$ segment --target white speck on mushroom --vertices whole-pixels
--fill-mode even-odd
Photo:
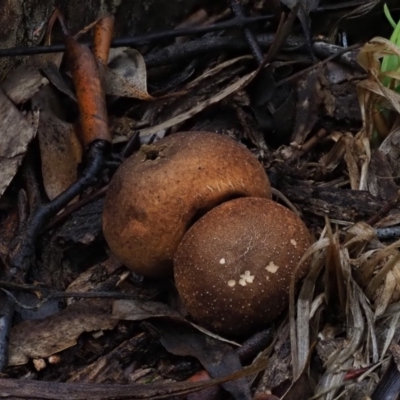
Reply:
[[[246,270],[245,273],[240,275],[240,277],[239,284],[242,286],[246,286],[248,282],[249,283],[252,283],[254,279],[255,276],[251,274],[249,270]]]
[[[272,260],[265,268],[268,272],[272,273],[276,273],[279,268]]]
[[[234,280],[229,280],[228,283],[229,288],[230,287],[234,287],[236,283],[236,281]]]
[[[295,239],[291,239],[290,242],[293,246],[297,247],[297,243]]]
[[[219,261],[219,264],[224,265],[226,262],[225,258],[221,258]]]

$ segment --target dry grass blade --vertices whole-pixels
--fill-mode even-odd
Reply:
[[[340,248],[339,241],[337,233],[333,234],[330,222],[326,217],[326,229],[330,244],[326,252],[326,265],[324,279],[325,294],[327,307],[332,313],[340,315],[346,304],[346,289],[344,286],[344,278],[341,266],[343,254]]]
[[[311,306],[314,290],[315,282],[324,264],[324,250],[329,244],[328,238],[322,238],[310,247],[299,262],[297,268],[310,257],[314,255],[309,274],[307,276],[304,281],[297,304],[297,321],[295,318],[295,306],[294,291],[295,291],[294,278],[291,282],[290,293],[290,328],[293,374],[295,378],[299,376],[309,355],[309,323]]]
[[[120,400],[169,399],[174,396],[182,396],[206,388],[219,384],[251,375],[264,369],[268,365],[268,360],[259,360],[252,365],[230,375],[222,378],[199,382],[183,382],[142,384],[98,384],[66,383],[12,379],[0,379],[0,387],[8,396],[16,398],[32,397],[33,394],[40,394],[40,399],[55,400],[65,400],[108,399]]]
[[[342,251],[341,258],[341,265],[347,289],[346,317],[347,335],[348,342],[345,348],[339,349],[331,355],[326,364],[327,369],[334,371],[342,368],[342,365],[349,359],[350,359],[359,348],[363,341],[363,335],[365,327],[365,322],[363,316],[359,298],[361,291],[351,276],[350,261],[347,255]]]
[[[235,82],[227,87],[217,94],[211,97],[207,100],[198,104],[194,107],[189,110],[155,126],[147,128],[140,130],[140,136],[146,136],[151,135],[160,131],[174,126],[192,117],[200,112],[212,104],[214,104],[222,100],[228,96],[244,88],[251,82],[257,72],[255,71],[246,75],[239,79]]]
[[[364,263],[360,263],[357,272],[357,280],[360,282],[361,286],[365,286],[371,281],[374,271],[385,258],[395,254],[395,250],[400,247],[400,240],[395,242],[376,252],[376,254],[369,260]]]
[[[380,68],[380,64],[379,60],[383,57],[387,55],[395,55],[400,56],[400,49],[393,43],[389,40],[381,37],[374,37],[361,48],[357,56],[357,60],[360,65],[367,71],[375,72],[379,72]]]
[[[375,292],[382,281],[388,273],[388,272],[392,270],[396,264],[400,261],[400,254],[396,254],[395,256],[390,257],[389,261],[385,264],[373,278],[368,285],[365,290],[366,293],[368,297],[372,297]]]

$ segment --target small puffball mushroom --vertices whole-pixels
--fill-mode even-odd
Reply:
[[[299,261],[311,243],[310,235],[305,225],[298,216],[286,208],[270,200],[259,198],[241,198],[226,202],[210,211],[197,221],[186,233],[179,246],[174,258],[174,273],[177,289],[188,312],[199,324],[221,334],[233,337],[241,337],[253,333],[273,320],[287,307],[289,300],[289,288],[291,280]],[[308,272],[309,264],[304,262],[296,273],[296,280],[300,279]]]
[[[172,275],[172,260],[176,250],[184,234],[199,217],[217,205],[229,199],[248,196],[271,198],[271,190],[268,178],[262,166],[247,148],[230,138],[219,134],[203,132],[182,132],[170,136],[161,140],[155,144],[146,146],[123,163],[112,178],[107,192],[103,214],[103,230],[105,238],[111,250],[118,259],[138,274],[150,277],[160,277]]]

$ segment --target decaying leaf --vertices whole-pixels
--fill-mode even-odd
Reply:
[[[4,93],[0,88],[0,131],[2,132],[0,136],[0,167],[2,171],[0,181],[0,197],[4,192],[16,173],[30,142],[34,137],[36,133],[36,129],[27,122],[25,118]]]
[[[132,300],[114,300],[113,305],[112,314],[115,319],[138,321],[153,318],[167,318],[189,324],[209,336],[217,339],[238,346],[236,342],[228,340],[210,332],[204,328],[201,327],[188,321],[177,311],[163,303],[150,301]]]
[[[117,300],[113,302],[113,307],[112,314],[114,318],[125,320],[144,320],[149,318],[160,317],[169,317],[174,319],[183,320],[183,318],[181,314],[167,306],[166,304],[158,302],[129,300]]]
[[[22,65],[9,74],[4,82],[2,82],[1,87],[5,94],[11,99],[14,104],[21,104],[31,99],[41,88],[49,83],[48,79],[42,75],[37,67],[30,65]]]
[[[138,51],[128,48],[121,48],[117,49],[111,49],[108,67],[103,73],[105,77],[105,89],[107,94],[122,97],[126,97],[135,98],[143,100],[153,100],[153,97],[148,94],[147,89],[147,79],[146,66],[142,56]]]
[[[19,365],[27,363],[30,358],[42,357],[46,357],[66,349],[76,344],[77,339],[81,333],[99,330],[104,330],[113,329],[116,325],[118,321],[111,316],[110,301],[82,301],[74,304],[59,313],[50,316],[41,320],[25,321],[12,328],[10,336],[9,355],[9,365]]]
[[[44,185],[48,198],[52,200],[69,187],[77,179],[78,171],[78,165],[81,161],[82,155],[82,148],[75,133],[74,126],[60,119],[58,115],[63,114],[62,108],[58,100],[57,95],[52,88],[48,86],[41,91],[33,100],[33,105],[41,109],[38,133],[41,155],[41,160],[43,180]]]
[[[209,106],[218,102],[225,98],[233,93],[242,89],[250,83],[254,76],[255,76],[256,72],[252,72],[244,76],[215,95],[204,101],[198,104],[189,110],[166,121],[150,128],[147,128],[140,130],[140,136],[147,136],[156,133],[161,130],[169,128],[182,122],[192,117],[200,112]]]
[[[317,110],[321,102],[319,91],[320,84],[319,83],[319,76],[321,73],[320,69],[316,69],[307,74],[305,77],[300,80],[297,86],[297,104],[296,109],[295,124],[291,138],[291,141],[297,144],[303,144],[305,140],[317,121]]]
[[[213,378],[225,376],[242,368],[238,355],[233,350],[231,346],[221,342],[202,334],[190,327],[159,321],[155,321],[152,323],[156,328],[157,332],[159,333],[161,342],[168,351],[176,355],[185,356],[192,356],[198,359]],[[250,389],[247,381],[241,378],[240,380],[227,383],[222,386],[236,399],[251,399]]]

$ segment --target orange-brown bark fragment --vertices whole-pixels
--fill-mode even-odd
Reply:
[[[105,97],[100,78],[98,67],[94,56],[87,45],[81,44],[70,36],[64,36],[69,64],[70,66],[80,113],[80,120],[82,131],[82,140],[86,146],[95,140],[103,140],[112,141],[108,126],[108,120]]]
[[[113,15],[109,15],[99,20],[95,26],[94,31],[94,43],[93,52],[96,59],[104,65],[107,65],[108,61],[109,53],[110,48],[114,30],[114,19],[115,19]]]

